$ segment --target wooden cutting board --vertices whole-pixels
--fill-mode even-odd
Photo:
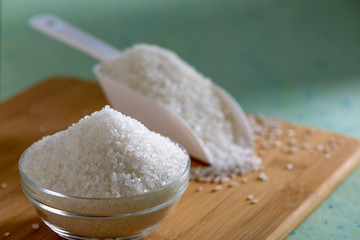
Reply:
[[[285,237],[356,167],[360,159],[360,142],[353,138],[319,130],[314,133],[306,127],[282,122],[283,135],[275,137],[284,144],[280,147],[268,146],[271,141],[267,139],[256,142],[256,149],[263,159],[264,173],[270,178],[266,181],[257,180],[260,172],[255,172],[242,177],[235,177],[231,182],[237,182],[238,186],[230,187],[229,183],[223,183],[221,191],[212,191],[218,184],[191,182],[173,215],[155,232],[145,239],[280,239]],[[0,105],[0,184],[7,183],[6,187],[0,188],[0,239],[61,239],[43,224],[22,192],[19,181],[18,160],[23,151],[35,141],[46,135],[65,129],[84,116],[102,108],[107,102],[98,85],[77,79],[59,76],[47,80]],[[321,149],[319,145],[325,147],[329,145],[331,138],[338,144],[332,149]],[[246,197],[252,193],[259,202],[253,205]],[[302,142],[309,142],[309,148],[304,150],[301,146]],[[40,224],[38,229],[31,228],[34,223]],[[288,163],[292,163],[293,169],[286,169]],[[288,146],[288,151],[284,152],[283,146]],[[7,237],[3,237],[6,232],[11,234]],[[201,186],[204,190],[196,191]],[[294,145],[293,153],[289,153]],[[194,160],[193,165],[199,165]],[[248,181],[244,182],[245,177]]]

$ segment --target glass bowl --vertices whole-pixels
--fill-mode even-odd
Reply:
[[[26,196],[32,203],[37,213],[44,222],[55,232],[63,238],[70,239],[141,239],[156,230],[169,216],[175,208],[180,198],[187,188],[189,181],[190,158],[186,151],[183,149],[187,156],[187,164],[185,169],[180,176],[171,183],[158,191],[128,197],[110,198],[90,198],[69,196],[40,187],[30,180],[24,173],[21,166],[25,152],[22,155],[19,161],[19,167],[22,189]]]

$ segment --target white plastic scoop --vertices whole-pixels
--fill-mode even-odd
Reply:
[[[182,118],[164,108],[147,97],[142,95],[136,91],[100,72],[100,67],[107,62],[120,57],[121,51],[111,46],[53,15],[47,14],[34,16],[30,19],[29,23],[31,27],[52,37],[68,44],[88,54],[96,59],[102,62],[94,66],[93,70],[107,98],[113,107],[121,112],[138,120],[148,127],[150,130],[158,132],[176,141],[186,148],[190,155],[197,159],[210,164],[214,162],[203,142]],[[234,127],[241,137],[241,146],[245,148],[253,148],[252,134],[250,125],[243,111],[237,102],[224,90],[220,87],[214,84],[214,91],[226,104],[234,118]]]

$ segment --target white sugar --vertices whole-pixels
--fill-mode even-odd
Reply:
[[[322,152],[324,150],[324,146],[320,144],[316,146],[316,149],[318,152]]]
[[[220,185],[219,185],[215,186],[215,188],[213,190],[213,192],[216,192],[222,190],[222,186]]]
[[[286,166],[286,169],[290,170],[293,169],[293,164],[292,163],[288,163]]]
[[[274,147],[278,147],[277,148],[282,146],[282,141],[280,140],[276,140],[274,143]]]
[[[298,152],[298,148],[294,146],[292,146],[291,148],[290,146],[289,153],[294,153]]]
[[[7,188],[8,184],[7,186],[7,183],[1,183],[1,188],[4,188],[2,189]]]
[[[144,44],[139,44],[127,50],[125,50],[119,58],[102,66],[100,71],[131,88],[148,97],[174,114],[184,120],[203,142],[206,149],[212,159],[211,167],[203,168],[192,168],[191,173],[191,178],[199,180],[208,177],[212,178],[228,176],[232,174],[244,174],[256,170],[261,161],[251,149],[243,149],[241,135],[234,127],[234,119],[227,107],[218,96],[210,79],[205,77],[188,64],[179,58],[175,53],[157,46]]]
[[[229,187],[234,187],[238,186],[238,182],[231,182],[229,185]]]
[[[225,183],[231,180],[230,179],[230,178],[225,176],[221,177],[220,183]]]
[[[258,179],[262,181],[267,181],[269,179],[267,175],[265,175],[267,174],[263,172],[259,174]]]
[[[325,146],[324,151],[326,153],[327,153],[331,152],[332,148],[331,146]]]
[[[101,110],[85,117],[67,129],[50,136],[45,137],[31,146],[24,154],[22,166],[23,171],[33,182],[42,187],[69,195],[85,197],[111,197],[130,196],[158,190],[170,183],[184,171],[187,163],[187,155],[182,149],[169,139],[150,131],[142,124],[136,120],[126,116],[107,106]]]
[[[295,136],[295,131],[292,129],[288,129],[286,132],[286,136],[290,137]]]
[[[35,223],[33,224],[32,225],[33,230],[34,229],[38,229],[39,228],[39,224]]]
[[[251,200],[254,199],[254,195],[253,194],[249,194],[251,195],[248,195],[247,200]]]

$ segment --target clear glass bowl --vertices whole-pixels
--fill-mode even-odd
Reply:
[[[190,158],[184,149],[188,157],[186,168],[182,174],[170,184],[158,191],[129,197],[111,198],[92,198],[68,196],[61,193],[55,192],[38,186],[25,175],[21,167],[25,151],[19,161],[19,167],[22,189],[28,199],[32,202],[37,213],[46,224],[54,231],[62,237],[69,239],[141,239],[156,230],[167,218],[172,213],[176,206],[178,201],[187,188],[189,181]]]

